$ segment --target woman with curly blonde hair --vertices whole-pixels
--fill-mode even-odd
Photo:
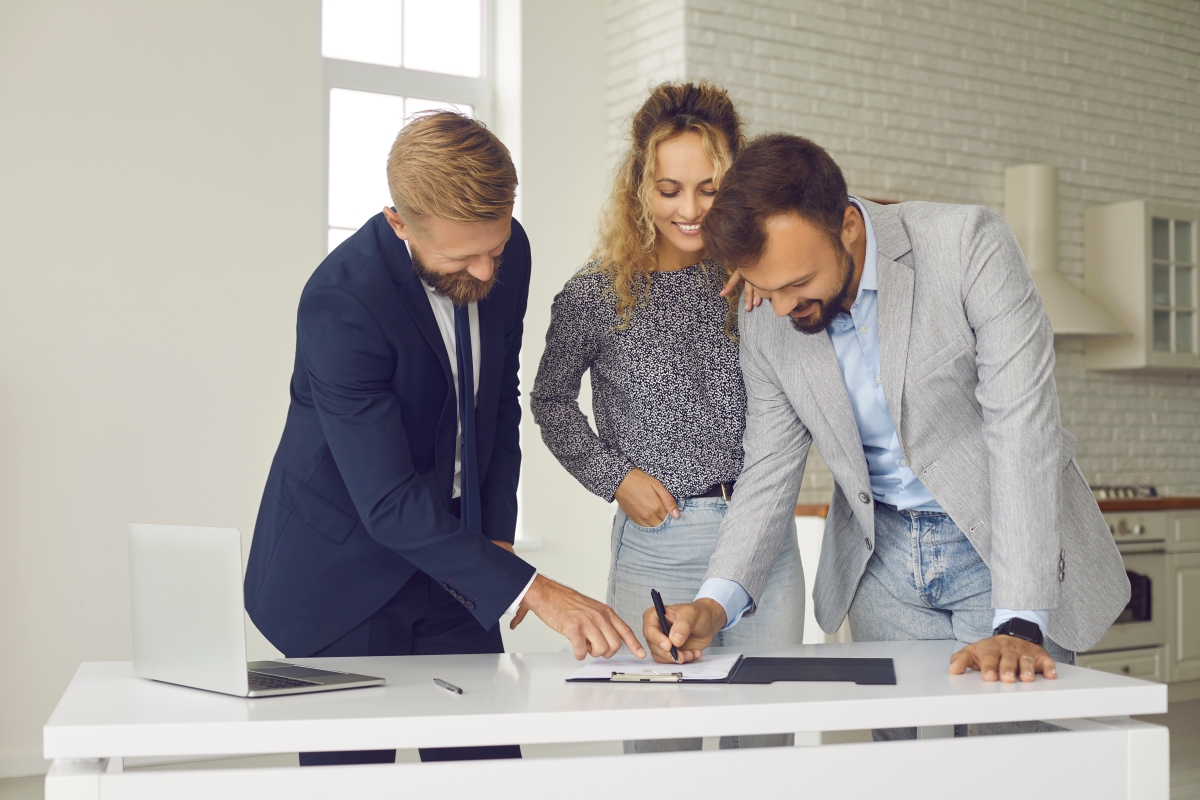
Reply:
[[[692,601],[698,593],[742,464],[746,397],[737,355],[737,295],[722,299],[726,270],[705,257],[702,223],[722,177],[744,143],[742,124],[726,91],[707,83],[668,83],[655,87],[632,121],[631,146],[617,171],[592,260],[571,278],[554,301],[546,346],[531,396],[532,411],[548,447],[568,471],[593,493],[618,504],[613,526],[607,602],[622,619],[637,628],[655,587],[668,605]],[[713,645],[799,644],[804,618],[804,581],[795,537],[777,560],[768,586],[755,610],[735,627],[719,633]],[[626,750],[699,749],[700,739],[626,742]],[[590,370],[596,432],[578,407],[582,375]],[[723,738],[721,747],[787,744],[792,735]]]

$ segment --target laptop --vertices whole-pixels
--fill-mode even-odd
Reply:
[[[259,697],[345,689],[383,685],[382,678],[269,661],[247,662],[243,602],[241,541],[238,529],[144,524],[130,524],[129,547],[134,673],[139,677],[242,697]]]

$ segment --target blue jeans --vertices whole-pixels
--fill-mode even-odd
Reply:
[[[613,521],[607,603],[639,635],[643,611],[651,606],[650,589],[658,589],[667,605],[691,602],[700,588],[727,506],[722,498],[692,498],[679,501],[680,518],[667,517],[660,525],[649,528],[635,524],[619,508]],[[734,627],[716,634],[712,646],[740,646],[802,643],[804,619],[805,585],[793,521],[791,537],[776,562],[755,614],[745,617]],[[701,738],[626,742],[626,752],[647,752],[701,749]],[[721,738],[721,748],[792,745],[794,733]]]
[[[992,636],[991,572],[968,539],[947,514],[939,512],[901,511],[892,506],[879,503],[875,507],[875,545],[849,610],[849,626],[854,641],[880,641],[954,639],[967,645]],[[1056,662],[1074,664],[1074,654],[1047,638],[1043,646]],[[875,731],[875,739],[915,738],[915,727]],[[979,726],[979,733],[1003,732],[990,726]],[[1039,723],[1014,723],[1020,727]]]

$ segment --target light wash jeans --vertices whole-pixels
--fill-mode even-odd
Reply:
[[[727,503],[721,498],[691,498],[679,502],[680,518],[669,517],[656,527],[648,528],[633,523],[619,507],[613,523],[607,603],[630,626],[641,639],[642,613],[652,606],[650,589],[658,589],[666,606],[694,601],[715,546]],[[787,546],[779,556],[755,614],[743,617],[735,626],[716,635],[712,646],[739,646],[801,643],[803,637],[805,585],[793,520]],[[701,749],[701,738],[627,741],[624,748],[627,753]],[[721,748],[793,745],[794,733],[722,737]]]
[[[939,512],[901,511],[891,505],[875,504],[875,545],[849,610],[850,631],[854,641],[880,641],[954,639],[967,645],[992,636],[991,572],[968,539],[947,514]],[[1038,721],[990,725],[970,726],[971,735],[1059,730]],[[916,739],[916,728],[879,729],[873,732],[875,740]],[[1057,663],[1074,664],[1074,654],[1047,638],[1043,646]],[[967,735],[967,726],[956,726],[956,735]]]

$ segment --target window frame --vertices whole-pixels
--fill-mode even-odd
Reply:
[[[343,89],[408,98],[419,98],[472,106],[473,117],[492,127],[495,92],[495,17],[492,0],[479,0],[481,16],[481,75],[476,78],[332,58],[323,56],[323,170],[322,175],[323,197],[324,241],[328,242],[329,233],[335,226],[330,225],[330,98],[332,89]]]

